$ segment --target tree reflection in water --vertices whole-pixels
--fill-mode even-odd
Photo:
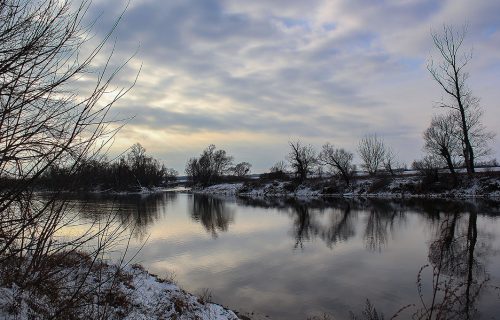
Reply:
[[[339,242],[346,241],[355,235],[355,221],[354,221],[357,217],[357,212],[351,211],[351,207],[350,203],[346,202],[344,203],[340,203],[338,208],[333,209],[328,226],[328,227],[323,229],[319,234],[321,238],[326,244],[329,248],[333,248],[333,246]]]
[[[387,246],[389,234],[394,232],[396,223],[398,225],[406,223],[406,216],[403,210],[397,203],[393,203],[389,201],[383,201],[375,199],[371,199],[366,209],[369,212],[366,221],[366,225],[364,233],[365,247],[371,251],[380,251]]]
[[[406,212],[423,213],[435,231],[428,250],[428,257],[432,273],[432,284],[430,292],[424,288],[428,282],[425,277],[425,265],[419,273],[417,290],[420,297],[420,302],[402,309],[397,318],[410,317],[414,319],[475,319],[480,317],[476,306],[482,291],[486,288],[496,288],[489,284],[489,277],[486,267],[487,257],[492,254],[491,241],[492,235],[486,234],[478,235],[477,220],[478,212],[487,212],[498,215],[498,202],[469,202],[413,199],[409,200],[344,199],[316,200],[308,202],[291,199],[257,199],[245,199],[247,205],[278,208],[291,216],[293,223],[292,233],[295,240],[294,248],[304,248],[305,242],[319,237],[329,248],[333,248],[336,244],[355,236],[359,216],[365,216],[363,232],[363,238],[367,249],[371,251],[381,251],[386,247],[391,234],[399,226],[406,223]],[[330,219],[321,219],[326,214]]]
[[[337,207],[333,207],[328,208],[317,202],[316,205],[301,202],[292,199],[288,203],[290,207],[290,214],[293,220],[293,235],[295,239],[295,243],[294,248],[303,248],[305,241],[309,241],[318,236],[331,249],[339,242],[345,241],[355,235],[355,219],[358,214],[351,211],[351,205],[347,202],[340,202]],[[320,221],[320,216],[328,215],[327,221]]]
[[[149,227],[153,225],[157,220],[167,215],[167,207],[168,203],[173,202],[177,200],[177,194],[172,192],[173,193],[167,193],[155,194],[131,197],[131,198],[127,200],[126,205],[121,204],[119,213],[122,223],[128,225],[133,232],[134,237],[143,242],[149,235]]]
[[[446,213],[441,220],[433,241],[429,247],[429,261],[432,267],[432,297],[429,301],[421,300],[421,308],[414,313],[420,319],[475,319],[479,316],[476,306],[481,290],[489,286],[489,278],[486,268],[486,258],[492,250],[488,235],[483,235],[478,238],[477,221],[477,211],[471,208],[468,212],[458,212]],[[419,291],[422,297],[422,290],[419,285]]]
[[[210,232],[213,238],[217,238],[219,232],[224,232],[228,230],[228,225],[234,221],[234,209],[228,208],[225,200],[210,196],[195,194],[191,196],[190,209],[190,214],[193,220],[201,223],[208,232]]]
[[[73,209],[83,218],[87,221],[106,220],[112,219],[118,222],[124,228],[128,228],[131,232],[133,237],[142,242],[149,236],[149,228],[159,219],[166,216],[168,204],[177,200],[177,194],[172,192],[171,193],[149,194],[134,194],[111,196],[113,195],[88,195],[83,198],[79,197],[74,201],[72,201]]]
[[[304,243],[319,237],[329,248],[333,248],[337,244],[355,236],[356,228],[360,214],[367,212],[363,238],[367,249],[374,251],[381,251],[387,244],[389,234],[393,232],[396,224],[404,224],[406,220],[402,207],[389,201],[384,201],[369,199],[362,200],[337,198],[319,200],[303,201],[295,199],[259,199],[247,199],[241,200],[244,204],[258,207],[277,208],[289,214],[293,222],[292,236],[295,240],[294,248],[304,248]]]

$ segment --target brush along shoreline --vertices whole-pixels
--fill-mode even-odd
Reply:
[[[23,273],[23,267],[30,264],[29,258],[25,258],[25,263],[21,263],[21,268],[14,270],[0,270],[4,285],[0,287],[0,319],[44,319],[55,318],[78,319],[145,319],[211,320],[215,319],[228,320],[240,319],[234,312],[218,304],[207,301],[209,297],[198,297],[183,290],[171,281],[163,279],[146,271],[142,266],[136,264],[123,266],[116,263],[108,263],[102,260],[94,260],[88,255],[82,252],[71,251],[47,256],[48,260],[52,261],[50,273],[60,275],[56,277],[47,277],[45,283],[25,285],[16,284],[16,273]],[[14,277],[8,286],[4,280],[8,277]]]
[[[234,195],[248,197],[293,197],[302,198],[327,196],[350,197],[408,198],[412,197],[425,198],[453,198],[464,199],[478,197],[500,198],[500,176],[483,175],[470,178],[465,176],[457,182],[453,182],[449,179],[443,178],[435,181],[419,176],[385,176],[358,178],[348,185],[337,180],[321,178],[311,179],[300,183],[293,180],[282,181],[278,180],[263,181],[259,180],[251,180],[244,182],[214,184],[207,187],[193,187],[191,191],[195,193],[221,195]]]

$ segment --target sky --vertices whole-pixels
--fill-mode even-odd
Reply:
[[[443,24],[458,26],[469,25],[464,50],[472,50],[473,57],[467,67],[470,76],[468,85],[481,102],[486,127],[498,136],[490,145],[494,151],[490,158],[500,159],[499,127],[500,79],[500,0],[446,0],[442,1],[412,0],[361,1],[325,0],[132,0],[128,6],[121,0],[94,0],[86,18],[97,19],[93,29],[97,40],[107,34],[116,18],[125,10],[122,19],[111,37],[114,50],[112,61],[117,65],[132,57],[116,78],[116,86],[128,86],[141,69],[137,82],[130,92],[113,106],[113,116],[126,121],[110,149],[110,154],[118,154],[137,142],[141,143],[149,154],[183,174],[187,159],[198,155],[210,144],[227,151],[238,162],[246,161],[252,163],[252,172],[265,172],[275,163],[286,158],[289,140],[314,145],[318,151],[326,141],[355,153],[360,138],[367,134],[378,134],[396,153],[400,161],[410,165],[412,161],[422,157],[422,133],[427,127],[433,114],[444,112],[437,106],[444,94],[428,73],[427,66],[431,59],[440,60],[433,46],[431,31],[441,32]]]

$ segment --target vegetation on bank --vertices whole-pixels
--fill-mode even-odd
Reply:
[[[73,251],[74,252],[62,252],[45,256],[46,261],[44,269],[37,270],[43,274],[33,274],[23,275],[27,268],[0,268],[1,283],[16,283],[16,278],[25,277],[34,282],[28,289],[16,285],[8,286],[0,285],[0,318],[5,319],[128,319],[132,320],[141,319],[190,319],[209,320],[214,319],[237,320],[238,318],[233,312],[209,301],[209,295],[198,297],[190,294],[181,289],[172,281],[163,279],[149,273],[139,265],[124,266],[115,264],[109,264],[86,253]],[[24,267],[31,265],[29,261],[15,263]],[[58,274],[57,278],[50,276],[51,273]]]
[[[448,173],[440,173],[427,175],[415,172],[407,175],[394,175],[382,174],[374,176],[365,175],[352,178],[349,184],[334,177],[319,177],[311,178],[301,182],[292,177],[277,179],[262,178],[236,182],[222,183],[202,188],[194,188],[195,192],[210,194],[218,194],[261,197],[268,196],[314,197],[325,196],[347,196],[408,197],[447,197],[456,198],[479,197],[500,197],[500,172],[494,172],[478,173],[472,178],[465,174],[461,174],[454,178]]]
[[[38,182],[39,187],[50,190],[63,190],[66,188],[69,190],[92,191],[137,191],[144,188],[161,187],[166,186],[176,181],[178,173],[175,170],[168,168],[158,160],[147,154],[145,148],[137,142],[129,150],[127,154],[114,161],[110,161],[105,157],[97,157],[87,160],[82,160],[77,170],[72,171],[68,166],[53,164],[45,171]],[[70,187],[67,186],[71,183]]]

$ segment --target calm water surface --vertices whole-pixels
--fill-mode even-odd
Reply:
[[[205,288],[210,288],[214,301],[234,309],[269,315],[273,319],[305,319],[310,316],[328,313],[339,319],[349,319],[349,311],[361,313],[367,299],[389,318],[404,305],[415,304],[400,318],[405,319],[412,313],[423,308],[419,296],[417,277],[422,266],[420,285],[424,303],[429,306],[438,283],[440,287],[455,290],[456,295],[445,303],[473,319],[500,318],[500,291],[494,286],[500,286],[500,202],[490,201],[457,202],[437,200],[360,200],[330,199],[307,201],[280,199],[228,199],[190,194],[164,193],[158,195],[79,198],[73,201],[82,205],[82,216],[88,219],[101,218],[113,211],[133,235],[129,251],[129,256],[143,246],[133,261],[144,265],[151,272],[164,277],[173,273],[178,284],[189,292],[200,293]],[[436,301],[443,301],[443,295],[437,294]]]

